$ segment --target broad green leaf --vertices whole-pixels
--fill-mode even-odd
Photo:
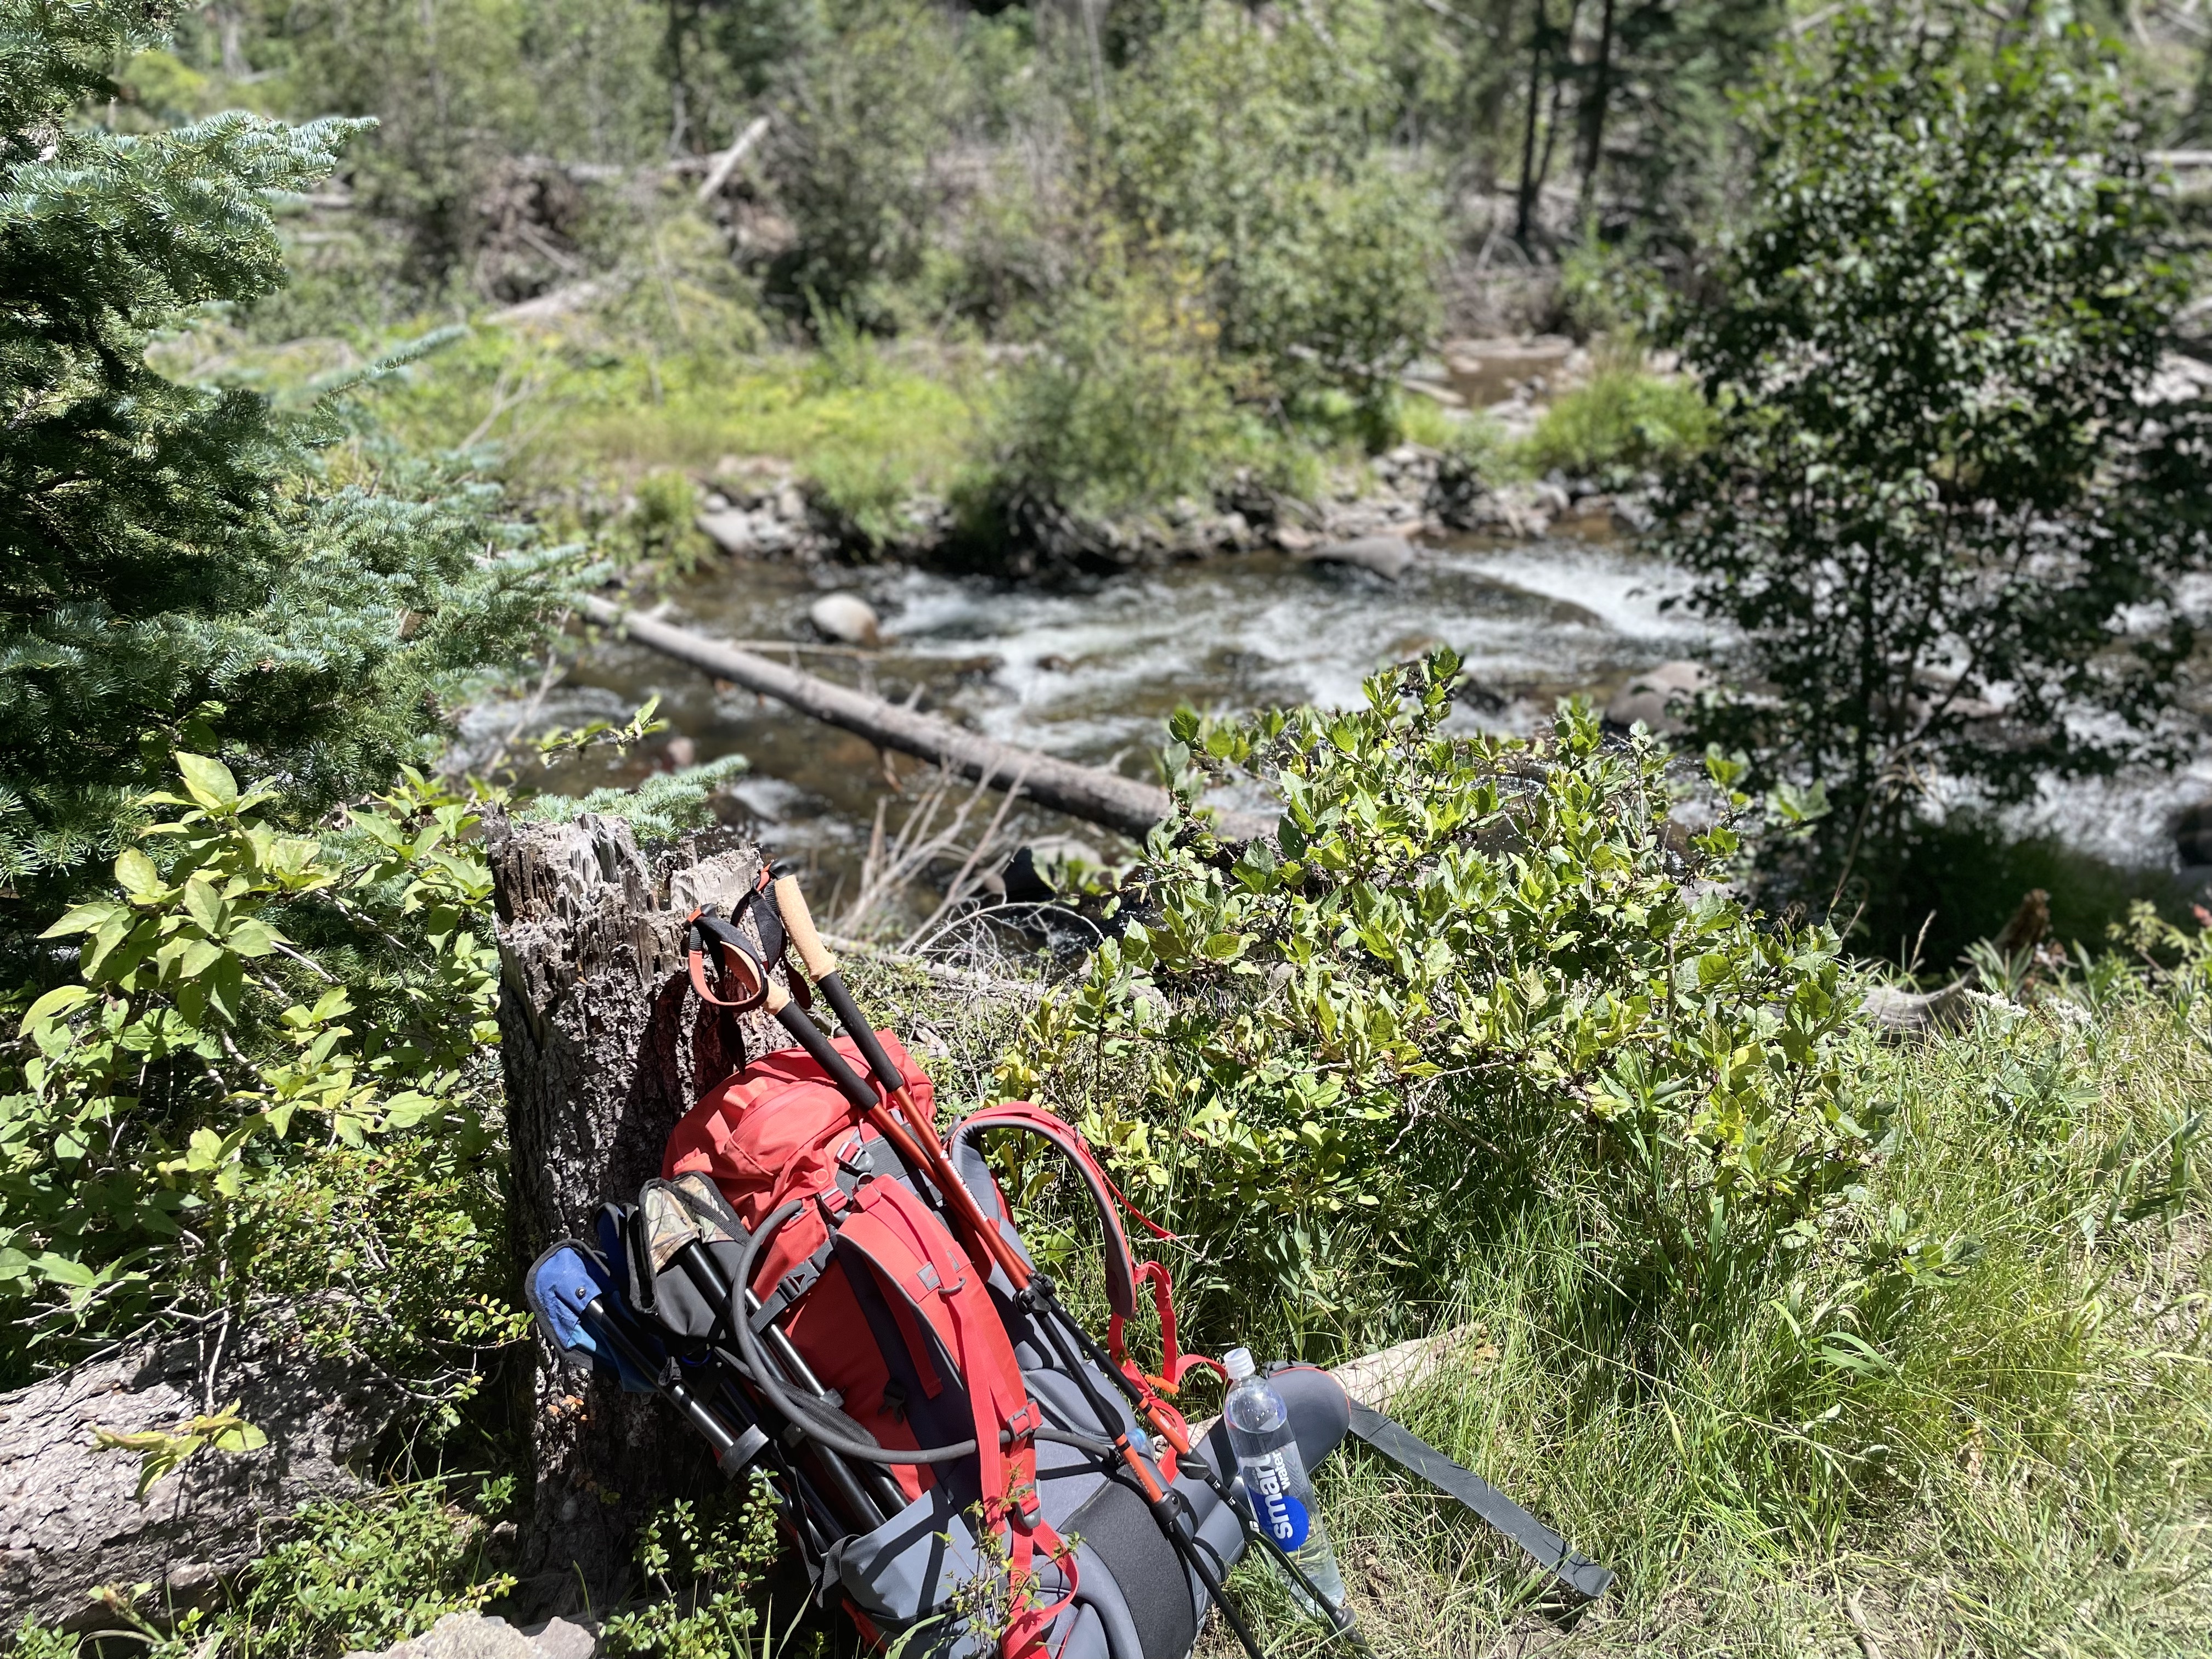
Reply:
[[[182,904],[187,914],[211,937],[220,937],[223,919],[222,901],[214,886],[201,874],[196,874],[185,884],[181,896]]]
[[[443,1109],[445,1102],[412,1091],[392,1097],[385,1104],[384,1126],[387,1130],[404,1129],[415,1127]]]
[[[226,936],[225,943],[233,952],[242,958],[255,959],[274,953],[279,936],[269,925],[257,918],[248,918],[234,925]]]
[[[174,757],[188,793],[200,807],[210,812],[227,812],[236,805],[239,792],[234,775],[222,762],[210,757],[179,751]]]
[[[184,941],[182,950],[178,953],[179,972],[186,979],[197,979],[215,964],[231,955],[223,943],[203,939]]]
[[[125,908],[112,901],[94,901],[74,906],[39,936],[50,939],[96,930],[106,923],[129,913]]]
[[[209,1128],[203,1127],[193,1130],[188,1140],[189,1155],[186,1167],[196,1172],[202,1172],[217,1167],[227,1153],[223,1138]]]
[[[154,863],[145,853],[136,848],[128,848],[118,855],[113,867],[116,878],[127,893],[134,896],[158,895],[167,890]]]
[[[250,1453],[268,1445],[268,1437],[264,1431],[252,1424],[241,1422],[218,1432],[210,1443],[216,1449],[236,1454]],[[230,1409],[234,1414],[238,1408],[235,1403]]]
[[[241,1015],[244,980],[242,965],[234,956],[226,953],[198,981],[206,987],[209,1004],[228,1024],[236,1025]]]
[[[40,1023],[58,1018],[88,1002],[97,1000],[97,994],[82,983],[60,986],[43,994],[32,1004],[19,1026],[19,1035],[27,1035]]]
[[[52,1252],[45,1252],[29,1264],[38,1274],[49,1281],[77,1289],[88,1289],[100,1283],[100,1275],[82,1261]]]

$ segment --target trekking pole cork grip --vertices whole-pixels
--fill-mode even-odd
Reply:
[[[776,878],[773,885],[778,908],[788,936],[797,948],[810,977],[817,982],[838,971],[838,962],[822,942],[795,874]]]
[[[780,876],[775,883],[775,899],[787,933],[797,946],[807,972],[860,1051],[877,1084],[896,1101],[923,1139],[935,1141],[931,1126],[922,1122],[904,1079],[842,981],[837,960],[822,944],[796,876]]]

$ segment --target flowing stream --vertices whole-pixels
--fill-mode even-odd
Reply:
[[[1013,584],[894,566],[860,569],[770,562],[718,563],[669,591],[663,614],[704,634],[783,650],[811,672],[934,710],[1006,741],[1149,778],[1168,714],[1180,702],[1221,714],[1304,702],[1342,706],[1357,700],[1363,675],[1443,643],[1460,651],[1476,690],[1455,718],[1522,732],[1539,724],[1559,696],[1583,691],[1602,702],[1638,670],[1695,652],[1706,625],[1663,603],[1680,585],[1670,569],[1613,540],[1556,539],[1504,544],[1469,539],[1430,549],[1399,581],[1268,552],[1218,557],[1073,584]],[[603,749],[535,774],[539,786],[575,794],[603,784],[629,784],[680,760],[744,753],[751,769],[724,790],[717,808],[832,886],[857,876],[880,800],[894,833],[904,812],[870,745],[623,641],[604,638],[584,652],[561,683],[535,705],[495,704],[473,712],[465,730],[477,756],[520,722],[524,737],[601,717],[618,721],[655,693],[672,732],[622,757]],[[2172,866],[2166,827],[2177,802],[2212,793],[2212,768],[2051,793],[2022,821],[2117,865]],[[805,618],[814,600],[834,590],[859,593],[882,617],[885,643],[872,653],[829,650]],[[1037,840],[1067,838],[1091,857],[1115,847],[1109,833],[1021,806],[1007,826]],[[899,769],[909,799],[923,769],[902,757]]]

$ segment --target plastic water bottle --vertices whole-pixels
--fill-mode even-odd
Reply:
[[[1282,1397],[1267,1379],[1257,1375],[1249,1350],[1235,1348],[1222,1361],[1231,1383],[1222,1409],[1242,1482],[1257,1525],[1272,1537],[1336,1608],[1344,1607],[1345,1590],[1339,1565],[1314,1501],[1313,1489]],[[1331,1610],[1320,1607],[1291,1580],[1292,1593],[1310,1615],[1334,1623]]]

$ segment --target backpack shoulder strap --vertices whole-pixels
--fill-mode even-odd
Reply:
[[[1115,1362],[1134,1382],[1158,1382],[1172,1395],[1192,1369],[1202,1365],[1220,1371],[1215,1360],[1180,1352],[1170,1272],[1163,1262],[1136,1262],[1119,1215],[1123,1210],[1156,1238],[1171,1242],[1176,1237],[1139,1211],[1108,1176],[1083,1136],[1061,1119],[1026,1102],[1008,1102],[970,1114],[952,1130],[947,1146],[959,1174],[984,1203],[1011,1225],[1004,1200],[982,1160],[978,1138],[988,1128],[1011,1128],[1037,1135],[1066,1156],[1081,1180],[1100,1221],[1104,1244],[1104,1279],[1110,1316],[1109,1348]],[[1135,1314],[1137,1285],[1148,1286],[1160,1322],[1164,1354],[1163,1375],[1155,1380],[1144,1377],[1126,1357],[1125,1322]]]
[[[1020,1602],[1000,1645],[1003,1659],[1044,1659],[1043,1639],[1055,1616],[1075,1595],[1077,1571],[1072,1551],[1044,1517],[1037,1493],[1034,1433],[1043,1419],[1028,1394],[1012,1346],[981,1273],[925,1202],[896,1182],[870,1181],[861,1184],[837,1222],[837,1240],[862,1255],[880,1282],[901,1297],[927,1327],[953,1360],[969,1396],[978,1452],[978,1476],[985,1522],[1007,1538],[1010,1580],[1018,1586],[1034,1586],[1039,1553],[1059,1567],[1062,1593],[1047,1606]],[[1002,1431],[1012,1437],[1008,1446],[999,1444]]]

